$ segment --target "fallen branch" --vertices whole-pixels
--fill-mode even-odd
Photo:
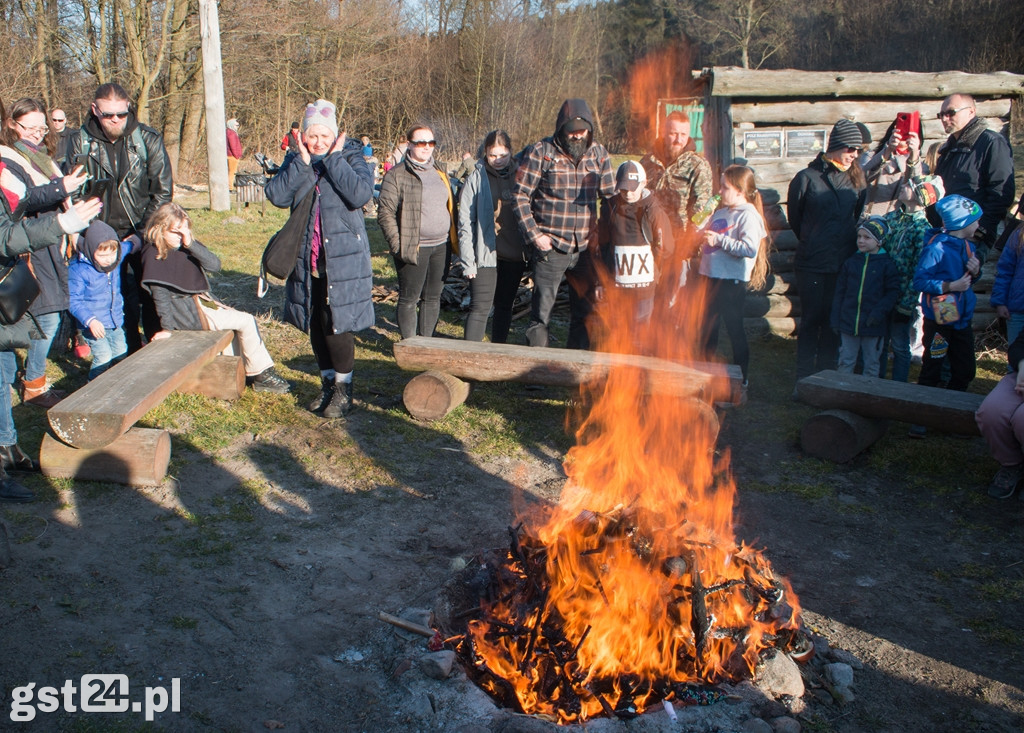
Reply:
[[[415,633],[432,639],[436,632],[433,629],[381,611],[377,614],[379,619],[411,633]]]

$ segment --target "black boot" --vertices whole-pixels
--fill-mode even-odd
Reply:
[[[329,377],[321,376],[321,393],[311,401],[307,406],[308,410],[315,413],[321,413],[329,404],[333,395],[335,382],[333,377]]]
[[[348,414],[352,408],[352,382],[347,383],[334,383],[330,402],[323,411],[323,417],[331,419],[339,418]]]
[[[27,488],[9,476],[4,469],[0,466],[0,501],[24,503],[35,501],[35,495]]]
[[[39,472],[39,464],[26,454],[25,454],[17,443],[12,445],[0,446],[0,464],[5,471],[22,472]]]

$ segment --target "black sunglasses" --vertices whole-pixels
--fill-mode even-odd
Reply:
[[[130,113],[126,111],[124,112],[114,112],[110,113],[104,112],[100,112],[99,115],[102,118],[107,120],[115,118],[120,119],[126,119]]]
[[[423,146],[433,147],[437,144],[435,140],[413,140],[408,144],[418,147],[425,147]]]

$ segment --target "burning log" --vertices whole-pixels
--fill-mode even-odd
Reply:
[[[564,721],[575,720],[585,711],[629,719],[651,705],[674,698],[686,704],[707,704],[721,698],[713,689],[686,685],[697,680],[712,682],[751,675],[745,663],[752,649],[795,647],[799,636],[795,628],[781,628],[791,621],[792,609],[780,625],[781,633],[758,632],[754,628],[784,600],[781,586],[758,570],[739,547],[723,555],[740,577],[705,582],[707,550],[715,545],[693,540],[681,544],[689,545],[669,557],[660,557],[653,549],[648,553],[639,553],[625,540],[637,534],[637,520],[645,513],[619,506],[609,512],[581,511],[573,522],[588,539],[602,539],[602,546],[581,552],[580,587],[591,587],[582,580],[586,576],[605,605],[612,604],[600,577],[602,565],[629,548],[629,555],[650,565],[659,575],[685,578],[671,587],[677,592],[666,599],[665,610],[677,608],[673,615],[680,628],[677,637],[688,640],[678,648],[677,670],[687,670],[688,679],[667,679],[635,673],[610,677],[586,675],[578,660],[594,628],[588,624],[574,643],[565,632],[565,620],[548,603],[552,586],[544,573],[552,548],[538,547],[537,538],[523,533],[523,527],[509,527],[509,548],[503,557],[494,556],[507,572],[496,567],[490,575],[512,585],[497,593],[506,603],[482,604],[481,619],[471,621],[458,651],[478,684],[504,702],[513,690],[517,709],[553,715]],[[751,606],[747,625],[720,626],[717,617],[738,594]],[[715,649],[724,645],[732,651],[715,657]],[[534,698],[546,700],[550,704],[536,709]],[[497,649],[499,662],[485,660]],[[664,573],[665,566],[674,568],[673,573]]]
[[[716,433],[695,401],[651,390],[650,371],[613,359],[599,377],[585,382],[570,422],[578,442],[565,459],[567,479],[558,502],[532,521],[510,529],[508,549],[488,554],[487,591],[481,595],[479,616],[469,621],[457,650],[471,678],[496,698],[526,713],[568,723],[602,715],[629,718],[663,701],[707,705],[725,696],[715,685],[751,678],[762,657],[789,651],[801,637],[797,599],[760,553],[734,540],[732,524],[735,491],[725,453],[713,451]],[[674,325],[671,329],[648,327],[616,318],[636,310],[611,286],[592,319],[596,346],[611,354],[650,353],[677,366],[703,356],[672,351],[701,321],[699,288],[684,295],[695,305],[655,315],[650,323]]]

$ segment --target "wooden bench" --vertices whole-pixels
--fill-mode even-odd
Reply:
[[[170,439],[166,431],[133,427],[135,422],[174,391],[191,392],[224,399],[237,399],[245,388],[245,376],[241,358],[237,356],[217,356],[233,342],[233,331],[176,331],[168,338],[151,342],[51,408],[47,415],[53,434],[44,436],[40,452],[41,469],[45,475],[120,482],[135,485],[158,485],[165,477],[170,455]]]
[[[801,401],[824,410],[807,421],[801,431],[801,446],[809,455],[837,462],[847,462],[879,439],[887,429],[885,419],[920,425],[932,430],[967,435],[980,435],[974,416],[985,396],[865,376],[826,370],[800,380],[797,385],[797,395]]]
[[[705,363],[681,364],[658,357],[492,343],[425,337],[411,337],[394,344],[395,359],[400,368],[408,370],[428,370],[410,381],[403,394],[403,403],[414,417],[425,420],[439,419],[463,402],[469,394],[469,387],[462,379],[485,382],[512,381],[558,386],[575,386],[603,376],[615,365],[642,369],[647,375],[645,388],[648,393],[696,398],[706,402],[738,402],[741,391],[742,377],[739,366]]]

